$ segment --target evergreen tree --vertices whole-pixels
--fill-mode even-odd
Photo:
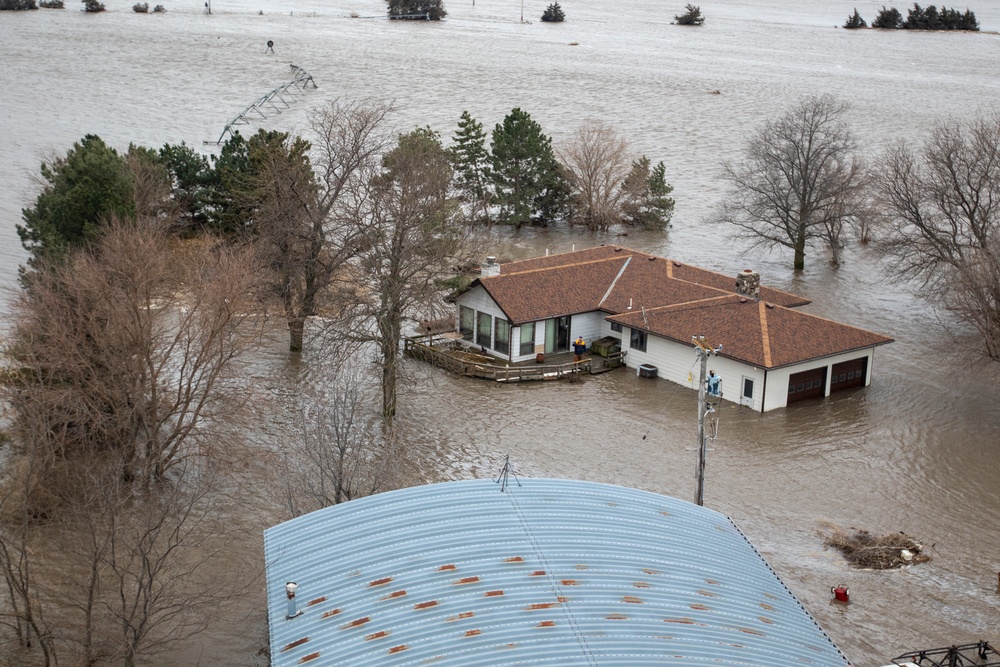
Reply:
[[[388,0],[388,15],[390,19],[428,20],[439,21],[447,15],[442,0]]]
[[[133,180],[125,158],[95,135],[87,135],[79,142],[75,143],[66,156],[41,166],[41,177],[46,182],[33,207],[22,210],[23,225],[17,225],[17,231],[23,246],[31,255],[28,266],[36,269],[42,259],[61,259],[71,247],[79,246],[94,238],[96,232],[110,216],[125,218],[133,216],[135,212]]]
[[[624,185],[628,195],[623,208],[624,217],[630,224],[650,229],[662,230],[668,225],[673,213],[675,202],[669,195],[674,189],[667,183],[665,177],[665,164],[661,161],[651,169],[649,157],[643,156],[635,161]]]
[[[169,174],[173,199],[179,214],[181,226],[190,231],[195,231],[205,226],[210,221],[212,200],[217,197],[218,183],[217,175],[207,158],[182,142],[178,145],[165,144],[160,150],[158,158]]]
[[[565,21],[565,16],[563,11],[558,2],[556,2],[549,5],[543,13],[541,20],[544,22],[561,22]]]
[[[99,0],[82,0],[85,7],[84,11],[90,13],[94,13],[101,12],[105,11],[105,7],[103,3],[99,2]]]
[[[872,28],[889,29],[900,29],[903,24],[903,18],[899,11],[895,8],[886,8],[884,5],[878,14],[872,24]]]
[[[849,16],[843,27],[849,29],[858,29],[867,27],[867,23],[859,14],[855,7],[853,15]]]
[[[516,107],[493,129],[490,161],[494,199],[500,207],[499,222],[519,227],[534,222],[543,224],[560,215],[565,206],[567,188],[561,173],[551,145],[551,139],[544,134],[539,124],[527,113]]]
[[[690,25],[699,26],[703,24],[705,19],[701,14],[700,7],[691,4],[687,4],[685,13],[681,15],[675,15],[674,20],[678,25]]]
[[[456,187],[460,194],[461,200],[469,206],[472,217],[476,222],[491,223],[489,210],[490,198],[488,189],[489,169],[489,153],[486,147],[486,134],[481,123],[472,118],[468,111],[463,111],[458,125],[458,129],[453,137],[453,145],[450,150],[451,159],[455,174]]]

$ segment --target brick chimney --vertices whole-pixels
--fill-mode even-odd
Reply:
[[[759,273],[750,269],[746,269],[736,276],[735,290],[737,294],[760,300],[760,277]]]
[[[481,264],[481,277],[491,277],[500,275],[501,268],[495,256],[488,256],[485,261]]]

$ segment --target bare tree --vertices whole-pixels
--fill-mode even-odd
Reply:
[[[13,410],[12,433],[16,441],[38,445],[65,461],[82,461],[109,450],[123,453],[121,475],[149,484],[186,457],[205,455],[222,441],[219,436],[248,395],[249,388],[234,379],[235,362],[257,343],[263,321],[256,314],[256,262],[245,252],[205,244],[188,249],[187,255],[172,250],[162,224],[147,221],[109,221],[101,237],[90,249],[77,251],[67,262],[41,272],[14,307],[16,320],[8,356],[21,369],[19,382],[6,386]]]
[[[602,123],[588,123],[581,126],[568,146],[559,152],[559,158],[566,168],[568,181],[572,190],[570,224],[583,224],[593,230],[605,230],[622,221],[624,205],[629,194],[624,185],[632,169],[632,159],[627,141],[612,128]]]
[[[376,345],[381,375],[383,419],[386,427],[390,426],[396,411],[403,331],[407,318],[414,319],[419,312],[425,315],[443,307],[441,281],[453,276],[453,266],[464,264],[462,256],[467,229],[458,222],[458,205],[449,195],[452,172],[448,154],[437,135],[429,130],[419,129],[400,137],[397,146],[384,156],[381,168],[370,177],[368,188],[358,200],[356,218],[364,243],[357,260],[357,278],[365,290],[351,312],[353,325],[347,336],[358,343]]]
[[[848,105],[829,95],[807,97],[780,119],[766,123],[750,138],[741,161],[724,163],[724,173],[732,188],[721,208],[719,220],[735,225],[755,245],[766,247],[785,246],[794,250],[794,270],[803,270],[806,250],[814,241],[821,241],[831,249],[833,264],[839,263],[840,237],[845,224],[853,222],[863,211],[863,168],[860,159],[854,155],[856,143],[843,118]]]
[[[337,282],[341,270],[357,249],[357,228],[350,223],[348,201],[363,186],[361,179],[377,161],[387,143],[381,128],[392,106],[370,100],[347,102],[335,100],[313,113],[310,124],[313,143],[281,133],[262,131],[248,141],[248,156],[252,167],[245,172],[236,187],[236,195],[246,209],[253,211],[254,229],[262,254],[272,269],[271,289],[280,301],[290,334],[289,350],[296,353],[302,350],[305,324],[308,317],[319,314],[325,295],[336,309],[336,297],[327,293]]]
[[[880,243],[882,250],[893,259],[892,275],[900,279],[916,279],[927,296],[937,299],[962,320],[972,325],[982,337],[985,350],[992,360],[1000,360],[1000,114],[977,117],[966,123],[941,121],[921,149],[915,151],[901,141],[887,149],[872,171],[871,178],[875,191],[875,204],[889,230]]]
[[[302,433],[301,441],[287,445],[282,449],[285,504],[290,515],[294,517],[325,507],[393,488],[398,480],[402,454],[401,440],[393,428],[387,432],[381,428],[380,412],[373,410],[368,384],[357,369],[360,359],[341,359],[335,376],[322,380],[323,391],[308,391],[299,408]]]

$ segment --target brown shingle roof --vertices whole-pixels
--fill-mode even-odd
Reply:
[[[713,345],[723,344],[721,355],[764,368],[776,368],[815,359],[892,342],[891,338],[861,329],[765,302],[732,295],[727,295],[698,301],[653,309],[633,310],[607,319],[686,344],[695,336],[704,336]]]
[[[501,275],[544,269],[556,269],[566,266],[571,266],[590,261],[613,258],[634,257],[656,262],[659,271],[667,277],[732,293],[735,288],[735,276],[723,274],[616,245],[601,245],[593,248],[507,263],[501,265]],[[809,300],[797,295],[772,288],[761,286],[761,298],[771,303],[791,307],[809,304]],[[675,302],[671,301],[657,303],[651,294],[646,300],[647,307]],[[652,288],[652,283],[647,283],[646,288]],[[632,294],[633,302],[637,295]],[[636,266],[642,263],[636,261]]]

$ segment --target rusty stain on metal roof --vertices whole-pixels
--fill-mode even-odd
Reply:
[[[628,616],[618,613],[613,613],[604,617],[608,620],[627,620]]]
[[[763,633],[752,629],[746,628],[739,628],[739,631],[748,634],[762,637],[767,636]]]
[[[713,593],[713,592],[702,589],[700,589],[696,592],[700,595],[707,597],[717,597],[717,594]]]
[[[659,571],[649,568],[643,568],[643,573],[649,575],[654,575],[659,574]]]
[[[355,620],[341,627],[342,630],[351,629],[349,628],[359,627],[369,622],[370,618],[366,616]]]
[[[634,596],[627,595],[623,597],[623,601],[627,603],[636,604],[641,604],[642,602],[641,598]]]
[[[408,646],[405,644],[400,645],[389,648],[389,654],[395,654],[407,650]]]
[[[613,507],[617,507],[618,505],[617,503],[613,502],[607,502],[608,506]]]
[[[339,614],[343,611],[339,608],[337,608],[323,613],[320,618],[325,619]]]
[[[669,512],[665,510],[661,510],[660,514],[663,516],[667,517],[671,516]]]
[[[566,603],[568,599],[566,596],[559,595],[558,597],[557,595],[557,601],[560,603]]]
[[[438,571],[453,571],[457,569],[456,565],[452,564],[446,564],[446,565],[439,566]]]
[[[761,602],[763,603],[760,603],[760,607],[766,610],[771,611],[775,611],[775,607],[769,604],[765,603]]]
[[[716,580],[708,578],[707,579],[706,577],[705,582],[710,585],[720,585],[720,582]]]
[[[524,560],[525,559],[521,556],[520,555],[511,557],[505,559],[504,562],[510,563],[519,562],[523,562]]]
[[[574,567],[578,570],[588,570],[589,566],[585,564],[578,564]]]
[[[709,611],[710,609],[709,607],[703,604],[699,603],[694,603],[690,605],[690,608],[701,611]]]
[[[312,600],[307,603],[307,606],[312,606],[320,603],[326,601],[327,598],[324,596]]]
[[[768,598],[772,600],[778,600],[779,598],[775,595],[768,592],[763,592],[764,597]]]
[[[774,623],[770,618],[763,616],[759,616],[758,619],[765,623],[773,625]]]
[[[545,620],[547,621],[542,621],[538,623],[536,627],[542,628],[543,627],[554,627],[555,625],[555,621],[553,620]]]
[[[466,637],[475,636],[481,634],[481,631],[478,629],[471,629],[473,630],[468,630],[464,633]]]
[[[543,576],[547,573],[546,572],[545,570],[537,570],[533,572],[528,576]]]
[[[490,590],[492,591],[488,591],[483,595],[486,597],[496,597],[505,595],[503,590]]]
[[[538,610],[543,609],[547,609],[553,607],[557,603],[549,602],[544,603],[534,603],[525,608],[526,611]]]
[[[386,637],[390,635],[390,631],[383,630],[368,635],[364,638],[369,641]]]
[[[579,585],[577,580],[573,579],[563,579],[560,583],[564,586],[574,586]]]
[[[466,584],[479,582],[479,576],[471,576],[465,577],[460,579],[453,582],[453,585],[462,585]]]
[[[437,600],[431,600],[415,604],[414,607],[415,610],[420,610],[430,608],[438,605],[439,604]]]
[[[671,619],[664,619],[664,622],[671,623],[676,623],[689,625],[693,625],[696,623],[692,619],[684,617],[685,618]]]
[[[455,616],[446,619],[447,622],[453,622],[459,620],[461,620],[475,616],[475,613],[471,611],[466,611],[468,612],[463,612]]]
[[[280,651],[283,652],[290,650],[308,642],[310,638],[304,637],[285,645]]]
[[[394,579],[391,577],[384,577],[386,578],[377,579],[370,582],[368,586],[371,587],[375,587],[384,585],[392,581]]]
[[[392,599],[402,597],[407,595],[407,590],[397,590],[381,598],[383,600]]]
[[[633,585],[635,588],[646,589],[650,588],[651,586],[649,583],[640,581],[638,582],[634,582]]]
[[[319,657],[321,652],[317,651],[302,657],[299,661],[300,664],[309,662]]]

